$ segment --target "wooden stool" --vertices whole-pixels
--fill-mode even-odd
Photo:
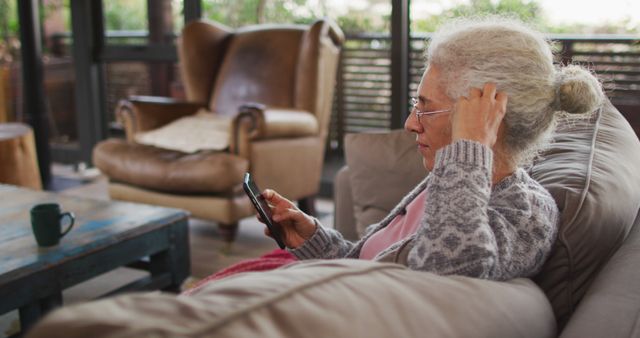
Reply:
[[[0,125],[0,183],[22,186],[41,190],[42,186],[36,154],[34,135],[32,129],[27,125],[20,123],[4,123]]]

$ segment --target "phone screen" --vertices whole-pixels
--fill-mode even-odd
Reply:
[[[249,197],[255,208],[265,222],[270,231],[272,236],[280,248],[284,250],[285,245],[282,239],[282,233],[280,225],[272,220],[272,216],[271,209],[262,195],[261,191],[252,179],[250,173],[246,173],[244,178],[243,187],[246,193]]]

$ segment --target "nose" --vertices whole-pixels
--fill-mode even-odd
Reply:
[[[412,108],[406,120],[405,119],[404,129],[409,132],[420,133],[425,130],[421,124],[418,120],[417,115],[413,112],[416,110]]]

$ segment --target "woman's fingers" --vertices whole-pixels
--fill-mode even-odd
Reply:
[[[482,97],[490,100],[495,98],[496,96],[497,88],[495,84],[490,82],[484,85],[482,92]]]
[[[273,215],[273,219],[274,221],[279,223],[287,221],[291,221],[295,223],[300,221],[303,220],[304,216],[302,212],[296,209],[288,208],[286,209],[281,209],[276,211]]]
[[[269,189],[265,189],[261,194],[262,197],[269,202],[273,204],[277,204],[275,203],[283,198],[278,194],[278,193],[273,190]]]
[[[496,95],[495,109],[494,114],[494,127],[497,131],[506,113],[508,97],[506,93],[498,92]]]
[[[499,104],[502,109],[502,113],[503,115],[506,111],[507,99],[507,94],[503,92],[498,92],[496,95],[496,100],[497,104]]]
[[[298,209],[296,205],[273,190],[269,189],[265,189],[261,195],[271,207],[271,217],[273,221],[277,223],[282,227],[284,240],[286,245],[291,248],[299,247],[305,241],[311,237],[316,232],[316,224],[314,219]],[[265,228],[265,235],[273,237],[271,232]]]
[[[461,97],[457,100],[452,118],[452,140],[465,139],[476,141],[491,147],[495,144],[497,137],[499,127],[506,111],[506,107],[508,99],[506,93],[498,92],[497,87],[495,83],[485,83],[482,89],[472,88],[469,91],[468,97]]]
[[[470,99],[475,98],[479,98],[483,96],[483,91],[478,88],[473,87],[473,88],[470,89],[469,98]]]
[[[283,197],[275,191],[271,189],[265,189],[261,194],[264,199],[271,205],[277,207],[281,205],[284,205],[288,207],[293,206],[295,206],[292,202],[287,199]]]

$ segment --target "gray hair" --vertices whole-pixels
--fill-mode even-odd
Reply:
[[[539,32],[518,21],[500,17],[488,17],[484,18],[466,18],[453,20],[439,29],[432,37],[427,50],[427,66],[435,66],[441,71],[443,91],[453,100],[467,94],[472,87],[481,88],[487,82],[496,83],[498,90],[508,93],[507,111],[504,120],[505,127],[504,148],[515,164],[521,164],[531,159],[546,142],[551,131],[555,125],[555,118],[558,113],[580,114],[592,112],[603,102],[603,94],[601,84],[588,70],[576,65],[558,67],[553,64],[553,55],[549,41]]]

